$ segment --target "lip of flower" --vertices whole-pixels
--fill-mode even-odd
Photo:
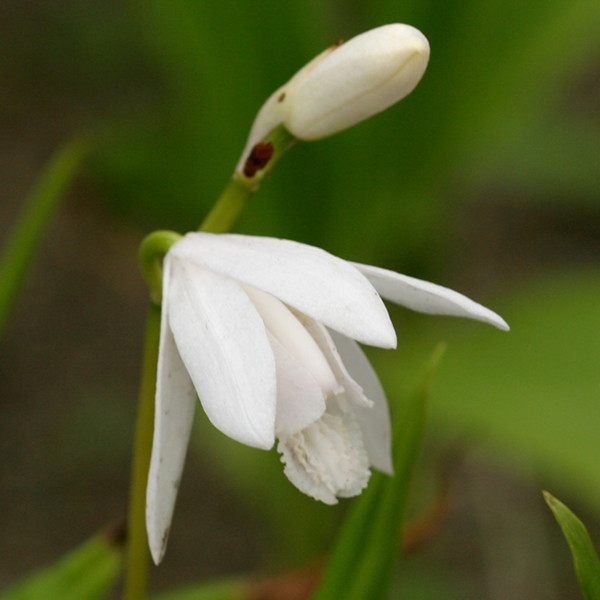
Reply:
[[[189,233],[172,246],[163,263],[163,314],[161,325],[153,450],[147,490],[147,529],[153,558],[158,564],[164,552],[191,428],[196,392],[210,421],[230,438],[258,448],[271,449],[277,436],[287,477],[302,491],[330,505],[342,497],[359,494],[369,479],[369,466],[391,473],[390,430],[386,398],[372,368],[355,341],[386,348],[395,347],[396,335],[380,295],[419,311],[475,318],[507,330],[507,324],[495,313],[452,290],[375,267],[350,263],[317,248],[286,240],[229,234]]]
[[[430,50],[428,41],[420,31],[409,25],[395,23],[381,26],[358,35],[347,42],[330,47],[315,58],[293,76],[289,81],[270,96],[258,113],[236,170],[241,171],[248,155],[254,146],[263,140],[278,125],[283,124],[297,139],[314,140],[331,135],[384,110],[410,93],[419,82],[427,66]]]

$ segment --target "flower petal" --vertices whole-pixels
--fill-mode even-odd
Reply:
[[[253,303],[262,319],[266,329],[289,353],[315,380],[326,394],[336,392],[339,385],[333,372],[327,360],[315,341],[300,321],[286,305],[272,295],[247,284],[241,284],[245,292]]]
[[[193,385],[178,353],[171,331],[167,329],[161,335],[159,355],[154,432],[151,461],[148,477],[146,501],[146,520],[149,546],[155,564],[159,564],[166,549],[169,531],[192,426],[196,397]]]
[[[432,283],[373,266],[353,263],[369,280],[382,297],[416,311],[425,313],[465,317],[489,323],[502,330],[508,330],[509,326],[499,315],[459,293],[448,288]]]
[[[385,473],[393,474],[393,468],[391,456],[391,426],[387,400],[383,389],[376,373],[365,355],[357,343],[335,332],[330,332],[333,340],[344,363],[350,374],[363,389],[365,394],[373,403],[373,407],[363,406],[355,406],[354,411],[358,420],[371,466]]]
[[[310,373],[298,360],[294,358],[278,340],[270,335],[269,337],[276,361],[277,383],[277,396],[276,429],[277,435],[291,435],[297,433],[321,417],[326,410],[325,395],[321,387]]]
[[[171,247],[170,253],[180,258],[266,291],[299,311],[352,338],[367,344],[388,348],[396,346],[396,336],[386,309],[378,294],[358,270],[349,263],[318,248],[287,240],[231,234],[194,233],[189,233]]]
[[[179,259],[169,254],[167,258],[172,261],[172,280],[169,291],[169,306],[168,319],[181,357],[190,375],[209,420],[225,434],[242,443],[267,450],[273,445],[276,402],[275,362],[262,321],[251,302],[237,283],[193,264]]]
[[[300,319],[309,333],[322,351],[335,375],[336,379],[342,386],[344,396],[356,406],[370,407],[374,404],[365,394],[362,388],[352,377],[345,366],[333,340],[330,333],[322,324],[304,315],[299,315]]]
[[[157,374],[155,419],[151,461],[148,478],[146,502],[146,519],[149,544],[153,560],[157,564],[161,561],[165,551],[173,512],[191,430],[196,399],[193,384],[181,359],[167,321],[168,301],[170,281],[170,261],[166,261],[163,276],[164,301],[160,329],[159,352]]]

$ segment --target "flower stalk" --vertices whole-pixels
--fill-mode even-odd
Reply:
[[[156,385],[156,367],[158,356],[161,310],[159,305],[152,302],[149,307],[147,317],[141,378],[135,434],[128,518],[128,537],[125,568],[125,581],[124,600],[145,600],[147,593],[149,554],[145,522],[145,497],[152,442],[154,414],[154,397]]]
[[[251,197],[258,189],[263,178],[269,174],[283,154],[294,144],[296,138],[281,124],[273,129],[265,138],[254,145],[243,159],[243,164],[240,170],[236,170],[225,189],[198,229],[200,231],[214,233],[225,233],[231,230]]]

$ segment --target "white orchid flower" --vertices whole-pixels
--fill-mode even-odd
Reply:
[[[287,83],[272,94],[258,113],[236,170],[241,171],[252,148],[264,139],[277,126],[283,124],[292,135],[301,140],[315,140],[334,134],[382,111],[406,96],[415,88],[423,75],[429,59],[430,49],[426,37],[417,29],[409,25],[396,23],[382,26],[363,33],[342,44],[330,47],[298,71]]]
[[[386,398],[376,375],[356,342],[390,349],[396,346],[396,335],[380,295],[417,311],[474,318],[508,330],[506,323],[493,312],[452,290],[377,267],[350,263],[317,248],[287,240],[231,234],[188,233],[171,247],[164,260],[162,317],[159,354],[154,439],[147,494],[147,527],[153,559],[158,563],[163,556],[190,434],[196,394],[212,424],[234,440],[265,450],[273,447],[276,437],[287,477],[303,492],[326,503],[335,504],[338,498],[358,495],[368,482],[370,466],[391,474],[390,427]]]

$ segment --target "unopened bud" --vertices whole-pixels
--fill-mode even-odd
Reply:
[[[400,24],[390,24],[361,34],[340,47],[314,68],[295,91],[284,124],[298,139],[313,140],[330,135],[355,124],[387,108],[410,93],[420,80],[426,68],[429,56],[429,43],[421,32],[411,26]]]
[[[407,95],[414,89],[425,71],[429,57],[429,44],[424,35],[412,26],[401,24],[388,24],[360,34],[344,44],[333,46],[315,58],[270,97],[260,110],[253,126],[242,160],[256,143],[260,142],[276,127],[282,124],[298,139],[313,140],[325,137],[355,124],[387,108]]]

